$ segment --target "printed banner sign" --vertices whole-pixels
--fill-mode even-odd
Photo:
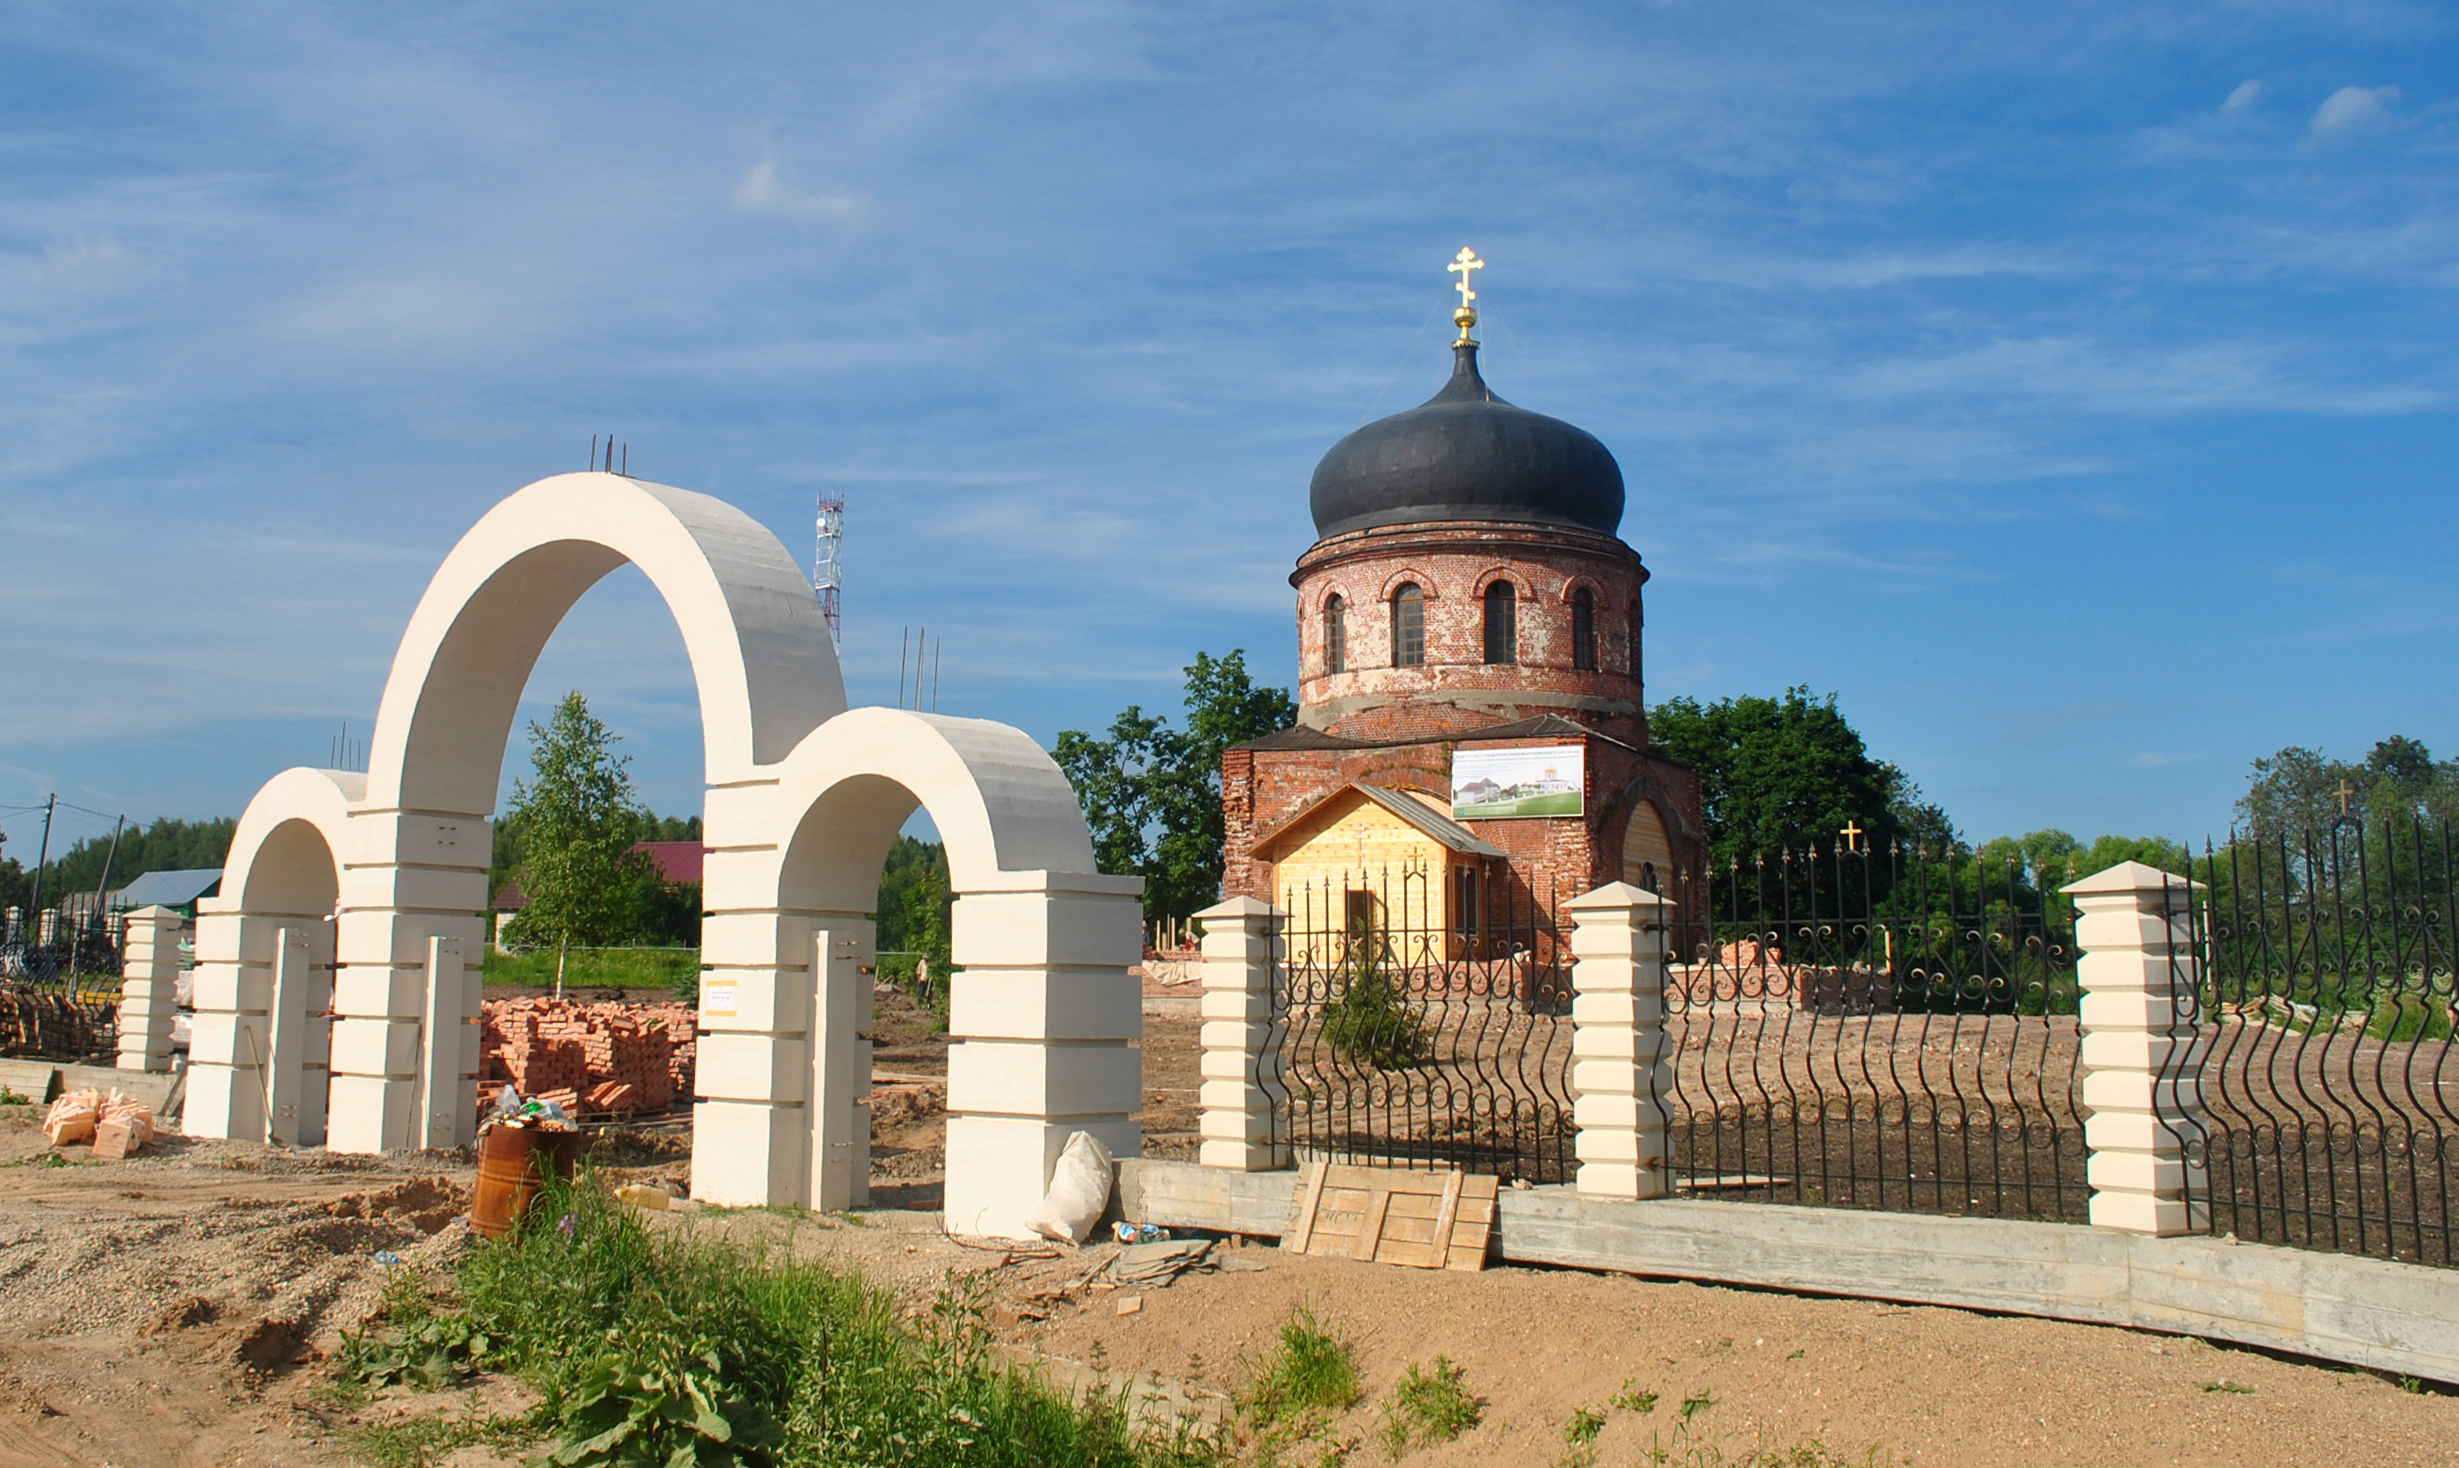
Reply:
[[[1453,814],[1456,820],[1584,815],[1584,745],[1570,745],[1512,748],[1462,748],[1454,751],[1452,763]]]

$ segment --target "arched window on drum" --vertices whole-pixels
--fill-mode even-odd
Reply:
[[[1423,589],[1412,583],[1404,583],[1394,593],[1391,604],[1391,662],[1394,667],[1421,667],[1425,661],[1425,610]]]
[[[1517,662],[1516,589],[1510,582],[1498,580],[1487,587],[1484,596],[1484,661],[1488,664],[1513,664]]]

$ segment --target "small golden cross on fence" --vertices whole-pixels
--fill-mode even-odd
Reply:
[[[1858,844],[1859,838],[1866,833],[1849,817],[1848,824],[1839,832],[1847,841],[1846,851],[1857,852],[1861,849]]]
[[[2346,816],[2349,812],[2351,799],[2355,791],[2344,778],[2337,792],[2340,804],[2341,815]]]

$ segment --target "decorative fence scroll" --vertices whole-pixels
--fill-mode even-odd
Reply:
[[[1389,867],[1362,881],[1319,883],[1288,893],[1287,959],[1275,975],[1272,1042],[1256,1079],[1273,1102],[1274,1142],[1292,1146],[1298,1159],[1394,1166],[1459,1166],[1468,1172],[1549,1184],[1571,1177],[1571,958],[1553,895],[1482,880],[1464,899],[1459,872]]]

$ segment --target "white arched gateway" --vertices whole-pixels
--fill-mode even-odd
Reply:
[[[309,1130],[279,1126],[290,1066],[275,981],[277,933],[312,945],[311,921],[332,936],[329,1146],[354,1153],[465,1143],[473,1133],[478,953],[494,804],[518,700],[545,642],[580,595],[619,565],[638,565],[677,618],[699,693],[707,779],[703,1029],[693,1177],[695,1195],[726,1204],[855,1201],[854,1150],[869,1069],[852,1070],[852,1023],[827,1031],[829,963],[814,964],[815,932],[838,944],[837,1000],[868,1010],[869,913],[885,851],[916,804],[928,806],[947,840],[958,903],[956,962],[977,969],[957,991],[948,1191],[953,1226],[1013,1234],[1046,1179],[1058,1135],[1082,1125],[1132,1153],[1138,1006],[1124,972],[1140,953],[1134,881],[1096,876],[1081,813],[1054,763],[1023,734],[1000,725],[879,710],[848,712],[834,648],[800,569],[768,530],[722,500],[614,475],[588,472],[541,480],[495,506],[447,556],[412,617],[383,695],[366,774],[287,770],[250,804],[222,891],[199,922],[200,1000],[187,1128],[193,1133],[310,1142]],[[1127,1018],[1082,1019],[1074,990],[1113,973],[1101,1005]],[[299,831],[319,835],[332,895],[302,884],[315,863]]]

